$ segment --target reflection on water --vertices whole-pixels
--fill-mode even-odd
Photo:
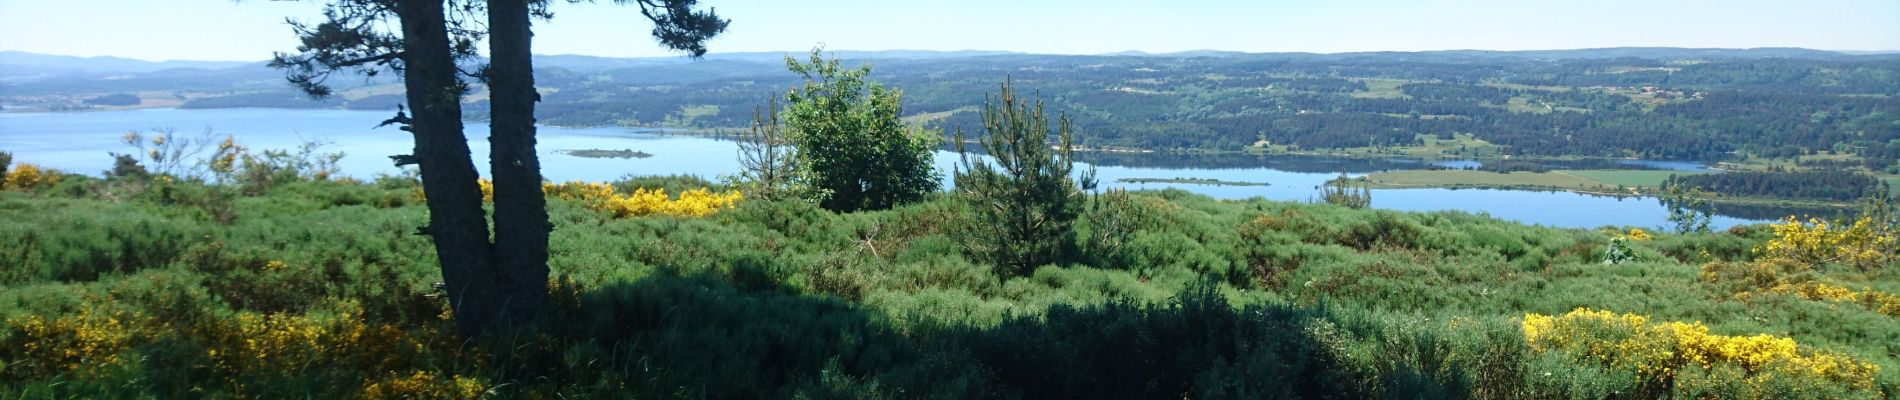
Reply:
[[[410,134],[393,128],[369,129],[388,116],[385,112],[326,110],[230,109],[210,110],[149,109],[125,111],[72,113],[0,113],[0,149],[15,152],[15,161],[36,163],[68,171],[97,174],[111,166],[109,151],[126,151],[118,139],[125,131],[168,126],[186,134],[211,129],[220,135],[229,134],[254,149],[293,147],[306,139],[333,142],[325,150],[346,152],[340,166],[345,174],[361,177],[398,173],[385,156],[408,153],[413,146]],[[1318,186],[1342,173],[1354,176],[1386,170],[1480,166],[1480,161],[1425,162],[1401,159],[1365,159],[1301,156],[1080,153],[1078,159],[1095,166],[1101,186],[1132,189],[1177,188],[1222,199],[1263,198],[1288,201],[1308,201],[1318,198]],[[538,139],[546,178],[553,180],[611,180],[630,175],[682,174],[713,178],[738,172],[736,143],[712,138],[658,135],[647,129],[542,127]],[[1594,227],[1610,225],[1653,227],[1664,226],[1666,211],[1655,199],[1603,197],[1571,193],[1505,190],[1374,189],[1373,207],[1413,211],[1460,210],[1529,223],[1565,227]],[[1722,206],[1712,226],[1718,229],[1804,212],[1785,208]],[[1626,160],[1565,161],[1550,161],[1552,168],[1635,168],[1693,170],[1704,168],[1700,164]],[[653,157],[632,159],[591,159],[558,154],[558,150],[627,149],[651,153]],[[1230,186],[1193,184],[1117,182],[1123,178],[1188,178],[1271,183],[1267,186]],[[486,124],[472,121],[466,126],[478,170],[487,170]],[[957,158],[954,152],[939,150],[935,163],[946,185]]]
[[[1811,217],[1829,219],[1857,214],[1860,210],[1843,207],[1805,206],[1750,204],[1716,204],[1713,211],[1716,215],[1733,217],[1743,219],[1762,221],[1771,221],[1793,216],[1804,220]]]

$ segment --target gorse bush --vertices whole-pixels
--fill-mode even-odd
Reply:
[[[46,169],[37,165],[28,163],[19,163],[6,170],[3,185],[0,189],[24,190],[28,191],[52,187],[58,184],[65,174],[57,170]]]
[[[1900,245],[1893,233],[1876,228],[1871,218],[1863,217],[1855,221],[1852,225],[1831,227],[1827,221],[1815,218],[1804,223],[1790,217],[1780,223],[1771,226],[1775,237],[1758,250],[1761,256],[1772,258],[1785,258],[1796,262],[1819,265],[1834,264],[1853,266],[1864,271],[1881,267],[1892,261],[1891,256],[1894,247]]]
[[[1863,397],[1879,393],[1875,378],[1881,368],[1871,363],[1824,351],[1801,349],[1793,339],[1764,334],[1749,336],[1710,335],[1708,327],[1698,323],[1669,322],[1651,323],[1647,317],[1629,313],[1622,314],[1581,308],[1560,316],[1549,316],[1533,313],[1526,314],[1522,322],[1525,339],[1534,351],[1559,351],[1578,359],[1599,363],[1613,369],[1633,372],[1639,384],[1635,395],[1642,397],[1670,396],[1669,390],[1701,390],[1686,382],[1677,382],[1677,372],[1692,369],[1708,370],[1731,367],[1739,367],[1750,393],[1786,393],[1818,383],[1827,384],[1837,390]]]
[[[716,194],[706,187],[684,190],[676,197],[669,197],[664,187],[651,189],[633,184],[593,183],[578,181],[564,183],[543,183],[543,192],[547,197],[578,202],[590,209],[607,213],[617,218],[662,215],[689,217],[705,217],[734,206],[744,199],[744,194],[736,190]],[[481,178],[477,182],[485,200],[493,201],[493,182]],[[615,188],[620,185],[635,186],[631,193],[622,194]],[[418,197],[423,196],[418,188]]]
[[[570,183],[544,185],[544,192],[551,197],[582,202],[589,208],[609,213],[616,217],[633,217],[651,215],[664,215],[694,217],[703,217],[733,206],[743,199],[743,194],[737,191],[714,193],[704,188],[682,191],[677,198],[669,198],[665,189],[636,189],[631,193],[622,195],[614,191],[612,186],[604,183],[569,182]]]

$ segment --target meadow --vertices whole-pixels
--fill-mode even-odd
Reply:
[[[1583,230],[1534,227],[1458,212],[1411,213],[1265,200],[1221,201],[1176,190],[1092,194],[1062,261],[1017,275],[974,260],[949,232],[972,214],[948,192],[887,211],[832,213],[805,202],[745,199],[721,184],[688,177],[637,177],[609,183],[549,184],[555,297],[540,328],[466,341],[454,335],[430,241],[412,233],[427,220],[417,181],[401,176],[364,181],[289,172],[262,184],[186,182],[161,175],[99,178],[13,167],[0,197],[0,366],[1,398],[1240,398],[1327,398],[1889,398],[1900,392],[1900,292],[1891,228],[1796,221],[1709,233],[1672,234],[1619,227]]]

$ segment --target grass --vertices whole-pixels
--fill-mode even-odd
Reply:
[[[1705,173],[1704,172],[1654,170],[1563,170],[1559,172],[1611,185],[1630,187],[1657,188],[1669,177],[1673,175],[1685,175]]]
[[[715,115],[720,111],[720,106],[716,105],[686,105],[681,107],[678,113],[666,115],[666,120],[661,123],[667,126],[693,126],[701,118]]]
[[[1368,89],[1365,91],[1357,91],[1347,94],[1355,98],[1383,98],[1406,99],[1411,97],[1405,94],[1399,87],[1408,83],[1414,83],[1415,81],[1396,79],[1365,78],[1353,80],[1366,84]]]
[[[1471,170],[1404,170],[1375,173],[1367,176],[1366,181],[1377,187],[1396,188],[1419,187],[1432,187],[1543,188],[1569,190],[1606,192],[1614,189],[1615,185],[1560,171],[1544,173],[1519,172],[1513,173],[1501,173]]]

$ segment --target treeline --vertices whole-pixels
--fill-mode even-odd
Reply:
[[[1505,147],[1506,154],[1599,156],[1715,160],[1742,154],[1783,158],[1824,151],[1854,154],[1867,169],[1900,171],[1900,99],[1885,94],[1900,92],[1900,66],[1891,55],[1800,58],[1713,58],[1690,64],[1655,58],[1542,59],[1454,53],[1421,54],[1247,55],[1190,58],[1018,55],[920,60],[876,60],[873,78],[904,91],[904,108],[918,122],[950,128],[981,126],[978,111],[997,76],[1009,75],[1026,91],[1039,92],[1051,112],[1065,113],[1075,121],[1078,144],[1095,147],[1240,150],[1261,140],[1304,148],[1337,148],[1411,145],[1419,134],[1464,134]],[[792,83],[776,64],[723,60],[690,65],[656,65],[583,72],[553,67],[537,72],[538,85],[549,88],[538,108],[540,122],[569,126],[629,125],[722,128],[749,127],[755,105]],[[386,108],[390,101],[313,102],[272,86],[269,92],[193,100],[185,107]],[[0,88],[10,93],[38,93],[46,83]],[[139,90],[157,90],[161,83],[138,83]]]
[[[1749,196],[1846,202],[1855,201],[1889,189],[1885,183],[1870,175],[1838,170],[1788,172],[1772,171],[1767,172],[1747,171],[1716,174],[1682,175],[1673,175],[1664,182],[1663,189],[1678,188],[1692,189],[1732,196]]]

